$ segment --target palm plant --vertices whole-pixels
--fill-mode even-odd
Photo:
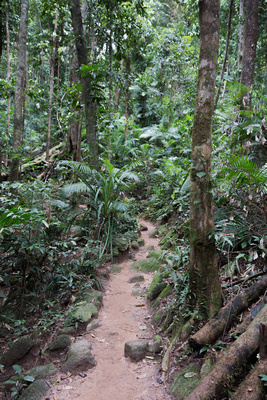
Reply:
[[[60,165],[65,165],[71,168],[77,175],[80,181],[76,183],[68,185],[63,188],[63,193],[67,195],[75,193],[82,193],[88,196],[88,211],[97,223],[97,239],[102,245],[100,248],[100,258],[108,247],[112,253],[112,242],[114,222],[120,215],[128,212],[128,205],[123,193],[130,189],[132,183],[138,181],[137,175],[131,172],[124,167],[120,169],[115,168],[108,160],[105,160],[102,168],[98,171],[87,165],[77,162],[64,161]]]

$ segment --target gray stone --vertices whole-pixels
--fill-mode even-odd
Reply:
[[[67,372],[69,371],[73,373],[78,373],[87,370],[96,366],[96,361],[91,351],[91,345],[88,341],[84,339],[80,339],[71,345],[68,353],[66,362],[61,366],[62,372]]]
[[[89,332],[101,326],[102,324],[100,320],[95,320],[91,321],[88,325],[87,324],[86,331]]]
[[[103,299],[103,293],[100,291],[93,289],[89,289],[83,293],[83,299],[88,303],[93,303],[98,309],[101,308],[102,303]]]
[[[23,337],[12,343],[10,347],[0,358],[0,364],[4,364],[2,365],[7,366],[14,364],[28,353],[28,352],[34,345],[34,344],[33,340],[29,337]]]
[[[92,318],[97,316],[98,314],[98,309],[94,303],[90,303],[84,302],[84,303],[78,306],[77,309],[72,312],[71,313],[68,317],[65,322],[66,325],[72,325],[76,323],[87,324],[91,321]]]
[[[57,370],[54,364],[53,363],[49,363],[51,364],[48,364],[37,366],[29,370],[25,375],[31,376],[35,378],[36,380],[39,379],[54,375],[57,371]]]
[[[139,230],[142,231],[147,231],[148,229],[149,228],[145,225],[141,223],[139,225]]]
[[[149,341],[148,348],[148,352],[155,354],[157,354],[161,352],[162,348],[162,340],[161,336],[157,335],[156,335],[150,343]]]
[[[49,385],[43,380],[36,380],[25,389],[19,398],[19,400],[42,400],[45,395],[49,389]]]
[[[141,282],[145,280],[144,276],[139,274],[138,274],[136,275],[135,275],[129,278],[128,283],[132,283]]]
[[[149,235],[150,238],[154,238],[158,236],[159,234],[159,232],[157,228],[153,230],[152,230]]]
[[[65,334],[61,334],[63,335],[58,335],[52,342],[48,348],[48,351],[53,351],[65,349],[71,345],[71,340],[69,336]]]
[[[124,352],[125,356],[130,358],[131,360],[135,361],[139,361],[145,358],[148,346],[148,341],[146,340],[132,340],[134,341],[129,341],[125,343]]]

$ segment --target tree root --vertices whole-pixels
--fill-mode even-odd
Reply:
[[[267,321],[267,305],[265,305],[249,326],[246,332],[243,333],[221,356],[212,369],[202,380],[195,390],[185,399],[188,400],[203,400],[220,399],[227,395],[228,389],[232,388],[237,378],[241,376],[248,367],[248,360],[256,351],[259,347],[260,343],[260,323],[263,321]]]

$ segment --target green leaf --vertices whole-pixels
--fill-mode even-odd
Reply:
[[[23,379],[28,382],[33,382],[35,379],[33,376],[27,375],[26,376],[25,375]]]
[[[197,175],[196,176],[200,178],[201,178],[207,174],[204,172],[199,172],[195,174]]]
[[[18,365],[13,365],[13,369],[19,374],[21,374],[22,370],[20,366]]]

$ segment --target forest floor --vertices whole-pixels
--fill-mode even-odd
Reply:
[[[168,393],[168,388],[162,380],[160,373],[161,359],[156,357],[152,359],[147,358],[137,363],[132,362],[124,356],[124,344],[128,341],[138,339],[152,339],[155,334],[151,325],[149,309],[145,297],[132,295],[134,284],[127,281],[137,272],[129,268],[133,261],[128,259],[116,265],[109,280],[104,283],[104,296],[103,305],[98,318],[101,322],[101,326],[90,333],[86,333],[83,337],[92,343],[92,352],[97,362],[96,367],[85,372],[86,377],[76,376],[58,377],[57,383],[52,390],[53,400],[87,400],[91,399],[102,400],[168,400],[173,399]],[[151,223],[142,221],[149,229],[141,232],[146,244],[134,253],[136,260],[144,259],[153,245],[155,250],[159,249],[159,239],[149,237],[150,232],[155,228]],[[145,286],[147,290],[154,275],[150,273],[142,273],[146,279],[141,284],[141,288]]]

